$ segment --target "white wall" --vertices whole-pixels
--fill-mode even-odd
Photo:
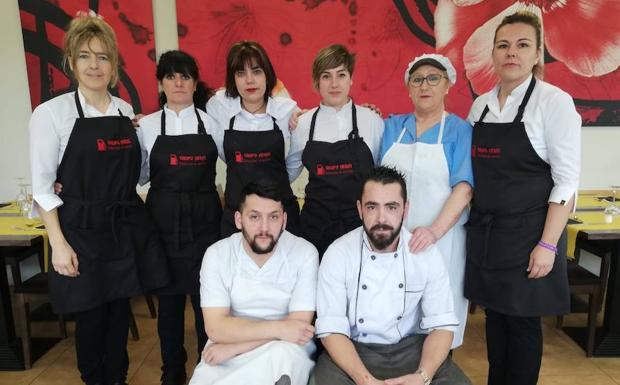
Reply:
[[[0,60],[2,64],[2,81],[0,87],[0,185],[0,201],[12,199],[17,195],[16,177],[25,177],[29,179],[28,138],[27,126],[31,111],[23,45],[17,0],[2,0],[0,4]],[[596,189],[605,188],[612,184],[620,184],[620,127],[585,127],[582,132],[582,170],[581,189]],[[158,55],[164,51],[178,48],[175,0],[152,0],[155,28],[156,50]],[[221,163],[219,163],[217,183],[223,184],[225,173]],[[297,194],[304,184],[304,180],[295,184],[294,190]]]

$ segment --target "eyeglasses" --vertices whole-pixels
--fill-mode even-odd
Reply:
[[[409,83],[414,87],[420,87],[426,79],[428,85],[433,86],[434,86],[438,85],[442,78],[444,78],[448,79],[447,77],[439,74],[430,74],[425,77],[420,76],[412,77],[409,79]]]

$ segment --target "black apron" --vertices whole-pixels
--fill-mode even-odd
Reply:
[[[298,234],[299,206],[290,186],[285,160],[285,148],[283,135],[273,117],[273,130],[261,131],[246,131],[234,130],[234,115],[229,121],[229,129],[225,131],[223,144],[227,167],[227,173],[225,195],[225,203],[221,229],[221,237],[225,238],[238,231],[234,222],[234,214],[238,209],[240,201],[241,191],[247,183],[261,179],[269,179],[275,181],[279,186],[282,192],[284,209],[287,214],[287,222],[286,229],[293,234]]]
[[[302,161],[309,173],[309,180],[305,190],[305,201],[300,216],[300,227],[302,236],[314,245],[322,256],[329,245],[336,239],[362,224],[357,209],[356,202],[359,197],[364,176],[372,170],[374,163],[371,151],[360,136],[357,123],[355,106],[352,102],[352,131],[348,134],[348,139],[330,143],[313,140],[316,120],[319,108],[314,113],[312,117],[308,141],[302,155]]]
[[[154,220],[164,242],[171,278],[171,285],[158,290],[156,294],[198,294],[200,289],[199,276],[203,256],[208,246],[218,240],[222,209],[219,197],[215,187],[216,163],[218,154],[216,145],[212,137],[206,133],[204,123],[195,109],[198,125],[197,134],[170,136],[166,135],[166,126],[165,111],[161,112],[161,133],[157,138],[152,148],[149,161],[151,186],[146,201],[146,205]]]
[[[112,116],[85,118],[76,91],[75,102],[79,116],[73,128],[63,157],[57,171],[57,181],[64,186],[60,195],[64,203],[57,210],[62,231],[67,241],[77,254],[80,275],[76,277],[61,276],[50,268],[49,280],[51,300],[54,310],[60,314],[88,310],[115,299],[128,297],[165,286],[170,282],[161,240],[136,190],[140,172],[141,154],[138,140],[130,119],[124,116]]]
[[[483,123],[484,118],[489,110],[487,106],[473,129],[472,148],[472,159],[475,187],[470,216],[467,225],[467,254],[464,295],[471,301],[501,313],[516,316],[536,316],[568,313],[569,307],[569,297],[566,267],[566,231],[558,242],[558,252],[551,272],[545,278],[529,279],[527,270],[530,254],[541,238],[548,210],[548,200],[553,184],[550,166],[537,155],[528,138],[522,118],[525,109],[535,85],[533,76],[513,123]]]

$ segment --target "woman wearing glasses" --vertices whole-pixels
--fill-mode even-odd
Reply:
[[[452,348],[462,345],[467,312],[467,302],[463,295],[463,284],[465,257],[465,232],[463,226],[468,216],[467,206],[472,196],[473,179],[470,154],[472,127],[465,121],[445,111],[445,98],[450,88],[456,81],[456,71],[448,58],[435,54],[424,54],[410,62],[404,76],[405,83],[414,108],[414,113],[390,116],[386,121],[381,150],[382,164],[395,167],[404,174],[407,185],[409,209],[405,225],[413,234],[409,246],[412,252],[421,251],[434,244],[438,245],[450,274],[455,310],[459,320],[459,327],[455,333]]]

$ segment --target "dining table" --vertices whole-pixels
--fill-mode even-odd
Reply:
[[[593,356],[604,357],[620,357],[620,216],[605,216],[603,210],[612,203],[606,195],[587,195],[579,197],[576,211],[571,215],[571,219],[567,227],[568,237],[567,253],[569,258],[574,255],[576,245],[601,258],[609,258],[609,268],[603,312],[603,323],[601,327],[597,328],[594,347]],[[585,349],[586,343],[586,326],[582,327],[565,327],[566,334]]]
[[[47,233],[40,220],[28,218],[20,215],[20,211],[14,203],[11,203],[0,208],[0,341],[0,370],[23,370],[25,366],[21,339],[17,335],[9,282],[5,265],[5,259],[17,251],[26,248],[37,250],[43,249],[44,259],[43,266],[47,266],[49,247]],[[33,362],[58,341],[60,338],[32,338],[32,344]]]

